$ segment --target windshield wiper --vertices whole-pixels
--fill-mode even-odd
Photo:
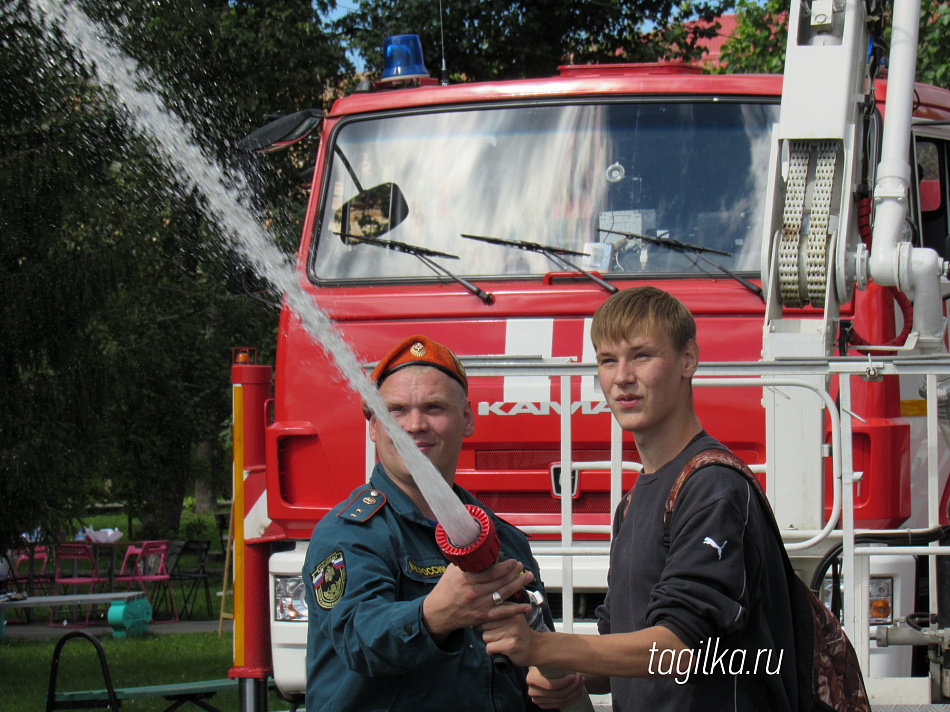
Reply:
[[[671,238],[661,238],[634,233],[624,232],[600,228],[599,232],[602,232],[624,236],[622,243],[633,239],[639,239],[649,243],[663,246],[681,252],[693,252],[700,259],[716,268],[739,283],[748,290],[764,301],[765,297],[761,288],[731,271],[722,265],[715,262],[704,256],[704,253],[718,254],[723,256],[732,257],[731,253],[710,248],[688,244]]]
[[[463,238],[481,241],[489,243],[512,247],[528,251],[538,252],[546,256],[558,265],[569,269],[585,276],[612,293],[619,291],[617,287],[607,282],[596,275],[583,269],[560,255],[588,256],[587,253],[557,248],[520,240],[509,240],[498,238],[472,235],[468,234],[460,234]]]
[[[349,233],[338,232],[336,233],[346,245],[365,244],[413,255],[431,269],[436,272],[448,276],[479,298],[487,305],[491,305],[494,301],[494,296],[448,270],[429,258],[434,257],[439,257],[459,260],[459,256],[397,241],[354,235]]]

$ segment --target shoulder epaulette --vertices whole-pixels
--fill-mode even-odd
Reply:
[[[357,491],[351,499],[340,511],[337,516],[347,521],[359,523],[364,523],[380,510],[386,504],[386,497],[383,492],[368,486]]]

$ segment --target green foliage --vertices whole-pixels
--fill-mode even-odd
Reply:
[[[90,362],[85,329],[100,302],[115,285],[116,248],[115,225],[102,226],[100,221],[113,222],[85,200],[61,200],[64,193],[88,194],[110,179],[114,143],[121,137],[115,121],[96,104],[80,70],[54,46],[43,49],[25,11],[6,6],[2,12],[0,49],[0,87],[10,100],[0,119],[0,223],[5,237],[0,243],[0,324],[6,347],[0,356],[5,374],[0,411],[0,543],[12,542],[18,533],[42,526],[47,531],[72,530],[76,513],[97,488],[96,478],[77,474],[95,472],[97,455],[86,444],[101,436],[96,398],[111,377],[101,363]],[[80,152],[96,159],[88,170],[80,170],[74,156]],[[70,375],[72,388],[61,382],[61,374]]]
[[[919,32],[917,80],[923,82],[950,89],[950,6],[946,2],[933,0],[922,0],[921,9],[921,23]]]
[[[783,71],[788,28],[789,0],[767,0],[763,3],[752,0],[738,0],[736,11],[736,25],[734,33],[724,44],[720,56],[721,67],[716,70],[720,73],[768,73],[777,74]]]
[[[173,537],[178,531],[182,500],[195,477],[212,477],[222,493],[230,490],[229,455],[219,436],[230,417],[230,366],[232,346],[257,346],[261,363],[273,358],[277,318],[274,308],[227,289],[233,266],[222,246],[218,226],[206,217],[200,197],[182,188],[129,125],[52,28],[38,28],[24,0],[5,2],[0,10],[0,86],[6,107],[0,116],[0,329],[4,335],[0,397],[0,548],[14,543],[19,533],[41,527],[50,538],[73,532],[87,504],[94,501],[124,501],[129,517],[142,520],[137,537]],[[346,67],[340,42],[321,30],[319,3],[285,0],[266,3],[177,0],[167,2],[91,0],[83,7],[112,27],[114,39],[150,71],[170,105],[196,127],[205,152],[231,167],[240,161],[232,149],[237,140],[264,121],[262,114],[322,105]],[[305,148],[269,164],[267,175],[253,176],[254,199],[264,218],[284,227],[273,239],[288,247],[297,243],[305,201],[295,177],[307,157]],[[197,465],[193,452],[205,442],[211,454]]]
[[[306,196],[298,187],[298,177],[313,161],[313,147],[303,143],[265,158],[232,155],[235,141],[273,118],[305,108],[328,108],[352,70],[339,36],[329,32],[322,18],[334,3],[323,0],[278,0],[263,3],[252,0],[170,0],[160,3],[143,0],[89,0],[90,12],[111,26],[120,47],[152,73],[166,102],[195,126],[205,148],[225,166],[238,159],[255,192],[257,206],[265,212],[277,243],[291,253],[300,240]]]
[[[440,4],[429,0],[360,0],[358,8],[338,21],[337,28],[351,38],[351,45],[365,60],[367,68],[378,77],[382,67],[382,41],[388,35],[411,33],[420,35],[428,69],[433,76],[439,75],[443,52],[450,78],[455,81],[479,81],[553,75],[557,65],[570,63],[655,61],[663,57],[697,58],[702,51],[695,45],[700,38],[715,35],[715,25],[685,25],[696,18],[711,21],[730,4],[713,0],[647,0],[643,2],[560,0],[541,3],[528,0],[487,0],[475,3],[443,3],[440,19]]]
[[[736,11],[737,24],[734,34],[724,45],[721,54],[722,67],[717,70],[723,73],[781,73],[783,69],[788,29],[789,0],[766,0],[762,3],[751,0],[738,0]],[[950,89],[950,6],[942,0],[922,0],[917,63],[917,81]],[[886,9],[884,20],[885,31],[883,39],[885,47],[890,37],[890,9]]]
[[[185,513],[182,517],[181,527],[177,538],[184,540],[191,539],[201,540],[206,539],[212,541],[212,548],[215,548],[214,543],[219,536],[213,514],[198,515],[193,513]]]

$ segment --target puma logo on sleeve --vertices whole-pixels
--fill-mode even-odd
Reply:
[[[722,545],[718,545],[712,538],[707,536],[703,539],[703,544],[708,545],[716,549],[718,554],[718,557],[721,561],[722,551],[723,549],[728,542],[724,541]]]

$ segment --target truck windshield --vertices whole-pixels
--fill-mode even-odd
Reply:
[[[463,234],[527,241],[585,254],[569,258],[581,268],[617,275],[721,274],[692,253],[661,244],[665,238],[714,250],[705,256],[733,271],[758,272],[771,127],[778,117],[777,104],[711,101],[527,105],[380,116],[348,120],[331,137],[331,163],[310,260],[311,277],[317,281],[370,280],[434,277],[433,271],[418,257],[355,238],[378,238],[458,256],[432,258],[464,277],[524,278],[564,270],[542,254],[464,238]]]

